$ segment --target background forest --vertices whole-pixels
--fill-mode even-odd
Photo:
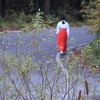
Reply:
[[[68,13],[73,14],[73,10],[80,10],[81,8],[81,2],[84,0],[25,0],[27,1],[23,0],[0,0],[0,15],[5,15],[6,13],[10,14],[15,13],[24,12],[26,14],[33,14],[33,13],[38,11],[39,7],[45,14],[45,15],[50,14],[58,14],[60,9],[61,11],[66,10],[67,12]],[[85,0],[84,1],[88,2],[91,0]],[[70,12],[69,9],[72,9]]]
[[[26,24],[31,22],[34,17],[34,14],[37,14],[35,13],[39,11],[44,13],[42,14],[46,21],[47,20],[48,22],[48,19],[52,20],[56,23],[57,23],[61,15],[63,14],[67,17],[67,21],[71,23],[72,22],[76,23],[78,21],[83,21],[82,15],[85,13],[79,11],[84,7],[82,7],[82,3],[85,2],[87,4],[92,0],[25,0],[27,1],[23,0],[0,0],[0,24],[1,30],[4,29],[5,29],[10,26],[11,27],[17,27],[15,28],[23,27],[23,25],[27,25]]]

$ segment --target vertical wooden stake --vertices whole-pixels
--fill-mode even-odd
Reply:
[[[78,96],[78,100],[81,100],[81,96],[82,92],[80,89]]]
[[[88,83],[89,82],[85,81],[86,93],[88,96],[89,92],[88,87]]]

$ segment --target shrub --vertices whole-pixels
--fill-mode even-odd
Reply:
[[[100,65],[100,59],[99,61],[100,57],[100,0],[96,0],[94,1],[90,1],[88,5],[83,1],[82,5],[85,5],[83,7],[85,8],[80,12],[84,12],[86,14],[82,17],[87,18],[88,23],[91,25],[90,28],[89,33],[91,34],[95,33],[96,35],[96,39],[91,43],[87,46],[85,47],[84,52],[85,56],[89,59],[89,63],[93,64],[94,65]]]

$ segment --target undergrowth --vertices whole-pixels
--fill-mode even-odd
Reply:
[[[89,70],[89,72],[94,73],[99,73],[100,69],[100,56],[99,55],[100,53],[97,55],[96,56],[94,52],[98,52],[97,51],[93,49],[97,49],[91,46],[96,46],[95,43],[97,43],[97,40],[94,41],[90,44],[82,47],[81,48],[80,50],[73,50],[72,54],[73,52],[73,56],[71,56],[71,61],[73,62],[78,60],[79,63],[84,65],[85,63],[85,65]],[[76,58],[77,56],[77,60]],[[99,45],[98,46],[99,48]]]
[[[6,14],[4,17],[0,17],[0,32],[7,30],[9,31],[10,30],[21,30],[21,29],[26,27],[26,26],[30,24],[34,24],[33,21],[34,20],[36,20],[35,15],[36,14],[31,15],[33,14],[26,15],[23,13],[18,14],[14,13],[10,15]],[[43,18],[45,22],[45,24],[47,24],[48,26],[48,22],[49,23],[49,27],[50,26],[53,28],[55,28],[57,23],[61,20],[60,19],[59,16],[53,15],[55,14],[49,15],[45,15],[45,17],[42,13],[41,15]],[[72,17],[69,17],[65,14],[63,15],[67,16],[66,21],[70,24],[70,28],[71,26],[74,27],[75,26],[79,27],[85,25],[86,23],[82,21],[79,21]],[[49,22],[51,21],[52,21],[50,24]],[[33,27],[32,28],[33,30]]]

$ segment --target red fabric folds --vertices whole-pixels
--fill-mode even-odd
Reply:
[[[68,33],[67,35],[66,29],[62,28],[58,31],[60,32],[57,34],[57,50],[59,51],[64,50],[62,51],[66,51],[67,47]]]

